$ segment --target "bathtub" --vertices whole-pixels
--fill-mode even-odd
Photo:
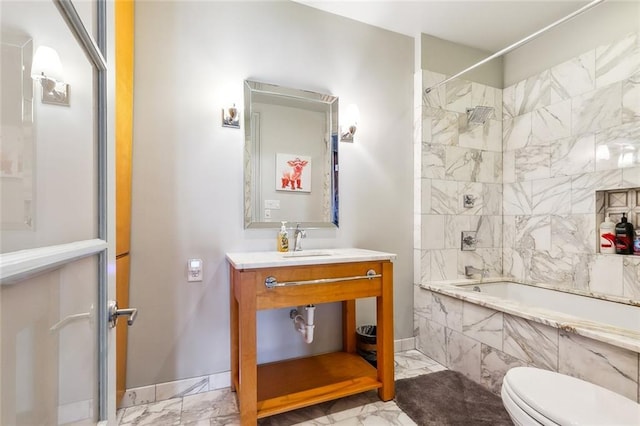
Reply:
[[[516,366],[533,366],[574,376],[597,384],[636,401],[640,401],[640,307],[638,301],[627,301],[606,296],[582,294],[578,291],[559,290],[543,284],[529,285],[501,279],[477,280],[462,279],[457,281],[424,282],[414,291],[414,315],[416,330],[416,348],[447,367],[460,372],[498,395],[505,372]]]
[[[527,319],[637,352],[640,352],[640,307],[637,302],[624,301],[623,299],[597,297],[555,289],[544,284],[530,285],[502,279],[485,281],[463,279],[458,281],[434,282],[423,287],[446,295]]]
[[[588,296],[577,292],[562,291],[543,284],[531,285],[505,280],[482,281],[465,279],[457,281],[434,282],[421,287],[473,303],[571,332],[636,352],[640,352],[640,306],[619,300]]]
[[[485,283],[461,284],[456,287],[468,291],[473,291],[500,299],[504,299],[546,310],[549,317],[557,313],[567,314],[593,323],[599,323],[610,326],[640,333],[640,307],[629,304],[597,298],[540,287],[507,281]]]

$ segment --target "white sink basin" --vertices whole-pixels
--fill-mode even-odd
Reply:
[[[302,251],[286,252],[282,254],[282,258],[292,258],[309,257],[326,256],[330,256],[333,254],[329,251],[317,250],[311,250],[307,251]]]

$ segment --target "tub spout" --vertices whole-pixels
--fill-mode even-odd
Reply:
[[[465,265],[464,273],[467,278],[471,278],[474,274],[481,274],[481,278],[485,278],[486,274],[487,274],[487,270],[483,269],[480,269],[470,265]]]

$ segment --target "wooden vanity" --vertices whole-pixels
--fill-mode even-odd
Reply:
[[[231,385],[237,396],[242,425],[256,425],[257,419],[366,391],[376,389],[381,400],[386,401],[394,399],[393,288],[393,254],[359,249],[334,249],[330,250],[288,253],[269,252],[229,253],[227,259],[230,265],[231,365]],[[256,316],[258,310],[274,309],[342,301],[342,351],[257,365]],[[376,297],[377,333],[377,370],[356,353],[355,298]],[[317,324],[323,320],[317,317]]]

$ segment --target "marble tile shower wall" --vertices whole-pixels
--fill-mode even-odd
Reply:
[[[507,369],[520,365],[532,365],[588,380],[640,402],[640,354],[529,320],[428,291],[419,287],[422,282],[459,278],[466,264],[489,269],[491,274],[509,274],[528,283],[542,282],[640,300],[640,256],[599,255],[596,248],[597,230],[596,215],[603,206],[596,205],[596,190],[640,187],[640,34],[632,34],[617,42],[594,49],[501,91],[464,80],[440,87],[425,95],[423,91],[447,77],[427,70],[416,74],[415,172],[414,295],[414,316],[416,348],[449,368],[460,372],[497,393]],[[496,115],[483,126],[468,127],[465,108],[478,105],[494,106]],[[460,232],[464,230],[478,230],[479,249],[474,252],[460,252]],[[462,194],[475,194],[480,202],[472,209],[463,209]]]
[[[596,190],[640,187],[640,34],[631,34],[622,40],[596,48],[503,90],[503,246],[504,272],[526,282],[544,282],[564,287],[610,294],[640,300],[640,259],[632,256],[602,255],[597,253],[597,231],[596,214],[601,206],[596,205]]]
[[[416,273],[414,282],[418,285],[422,282],[434,280],[455,279],[462,275],[466,264],[487,269],[491,275],[500,275],[502,270],[502,90],[464,80],[456,80],[425,94],[424,89],[446,79],[445,75],[425,70],[416,74],[416,92],[423,95],[415,98],[416,115],[415,156],[416,161],[415,222],[414,242]],[[484,124],[467,123],[467,109],[476,106],[486,106],[494,108],[494,112]],[[478,244],[475,251],[461,251],[461,231],[476,231]],[[463,207],[463,195],[473,195],[476,204],[471,208]]]

